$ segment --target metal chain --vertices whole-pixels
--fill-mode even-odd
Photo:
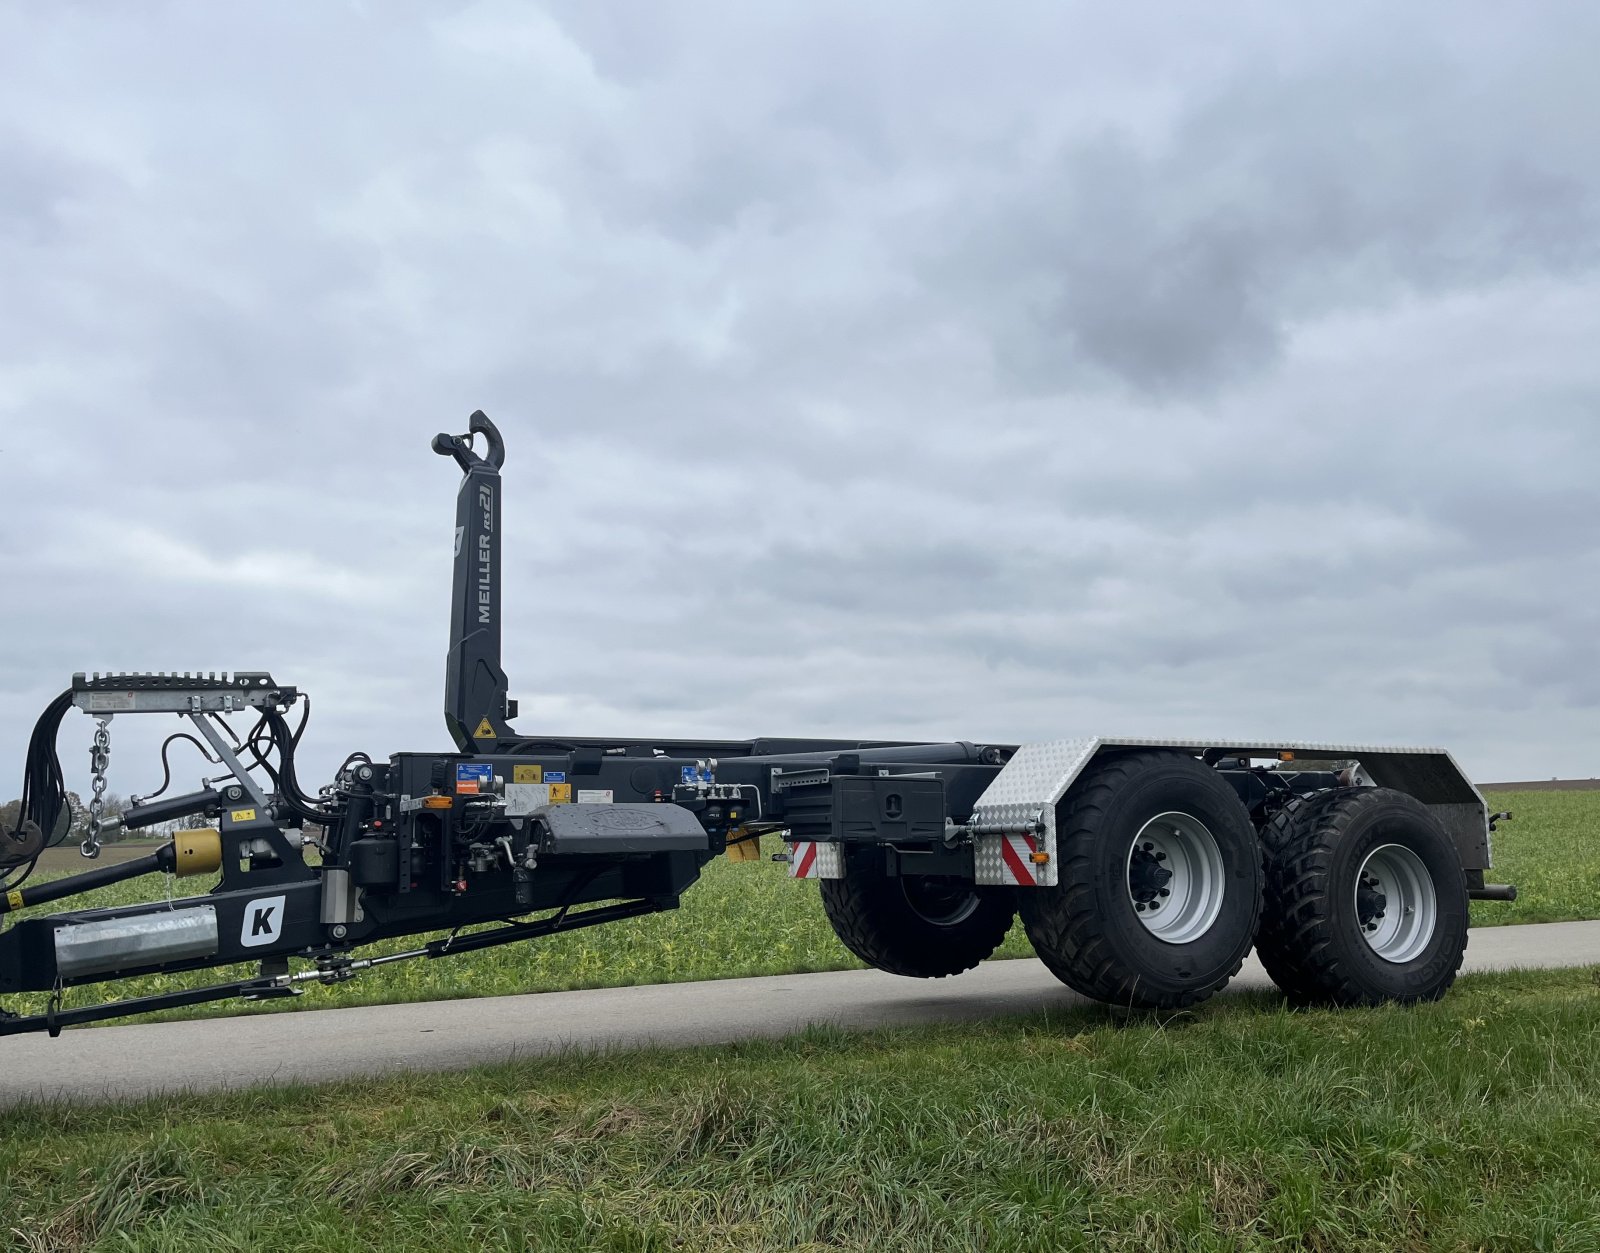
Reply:
[[[104,795],[107,788],[106,771],[109,763],[110,743],[109,728],[110,716],[103,716],[97,719],[98,725],[91,750],[92,796],[89,804],[88,827],[80,848],[81,855],[87,858],[96,858],[100,852],[99,830],[104,808]]]

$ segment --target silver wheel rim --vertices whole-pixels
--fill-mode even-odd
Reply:
[[[1140,924],[1155,937],[1170,944],[1189,943],[1207,932],[1217,919],[1224,898],[1225,870],[1220,848],[1208,828],[1194,816],[1174,811],[1157,815],[1148,821],[1133,839],[1127,856],[1126,877],[1128,894]]]
[[[1353,894],[1357,919],[1364,941],[1382,959],[1397,964],[1411,961],[1427,948],[1437,924],[1437,891],[1425,864],[1412,849],[1396,844],[1386,844],[1372,850],[1360,865]]]

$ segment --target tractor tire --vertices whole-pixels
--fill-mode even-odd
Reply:
[[[979,888],[961,879],[889,876],[865,849],[866,856],[846,856],[844,878],[819,880],[824,910],[837,936],[852,953],[877,969],[907,977],[934,978],[957,974],[975,967],[1000,945],[1012,925],[1016,911],[1014,890],[1003,888]]]
[[[1143,1009],[1177,1009],[1195,1005],[1223,987],[1240,968],[1253,940],[1261,902],[1262,856],[1250,817],[1230,785],[1202,762],[1182,752],[1149,751],[1106,757],[1094,763],[1059,804],[1057,815],[1059,886],[1019,890],[1019,912],[1038,956],[1061,981],[1086,996],[1115,1005]]]
[[[1331,790],[1292,802],[1262,829],[1267,855],[1267,882],[1256,951],[1271,978],[1292,1001],[1303,1004],[1368,1005],[1437,1000],[1450,988],[1462,963],[1467,942],[1468,900],[1465,873],[1453,841],[1427,806],[1408,795],[1390,789],[1367,787]]]

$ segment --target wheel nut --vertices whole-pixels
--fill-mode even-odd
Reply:
[[[1166,897],[1170,896],[1170,888],[1163,887],[1159,889],[1158,895],[1162,897]]]
[[[1143,913],[1147,908],[1146,902],[1136,902],[1136,910]]]
[[[1154,859],[1159,862],[1167,860],[1167,854],[1164,852],[1158,852],[1154,855]]]
[[[1153,843],[1147,842],[1143,844],[1143,851],[1150,852],[1154,850],[1154,846]]]

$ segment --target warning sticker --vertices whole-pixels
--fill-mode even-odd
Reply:
[[[613,789],[593,789],[591,790],[578,790],[577,795],[577,802],[581,804],[613,804]]]
[[[560,803],[572,803],[572,788],[570,784],[562,783],[552,783],[547,785],[549,789],[549,803],[553,804]]]
[[[254,808],[242,808],[230,811],[229,817],[232,823],[244,823],[256,821],[257,813]]]
[[[519,784],[538,784],[544,782],[542,767],[538,765],[514,765],[513,770],[513,782]]]
[[[525,816],[551,803],[550,794],[550,784],[513,782],[506,786],[506,815],[512,817]]]
[[[492,766],[487,763],[469,763],[458,763],[456,770],[456,792],[470,794],[490,790],[492,779]]]
[[[484,716],[473,733],[475,739],[497,738],[496,732],[489,718]]]

